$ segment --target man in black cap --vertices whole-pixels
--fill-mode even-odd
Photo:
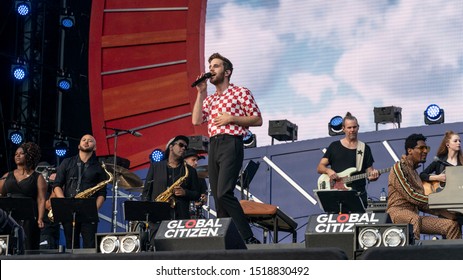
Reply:
[[[190,219],[189,203],[194,200],[198,200],[200,196],[198,177],[195,169],[184,162],[183,158],[185,151],[188,148],[189,140],[186,136],[178,135],[167,144],[164,160],[157,162],[151,163],[148,171],[143,190],[142,199],[146,201],[156,201],[157,197],[180,179],[184,179],[182,183],[174,187],[173,192],[173,198],[175,201],[174,212],[175,214],[174,219]],[[186,173],[188,170],[188,176]]]
[[[206,182],[205,177],[207,173],[207,169],[203,170],[200,170],[201,174],[204,173],[202,177],[199,173],[198,176],[200,192],[200,199],[194,202],[196,218],[201,218],[199,212],[199,211],[203,205],[207,203],[208,197],[207,190],[208,192],[208,187]],[[198,151],[194,149],[189,149],[185,152],[184,157],[184,159],[186,163],[196,169],[198,168],[198,161],[201,159],[205,159],[205,157],[200,155]]]

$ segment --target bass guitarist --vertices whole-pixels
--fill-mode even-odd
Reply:
[[[375,181],[379,178],[380,174],[378,170],[374,169],[373,165],[374,161],[370,147],[362,142],[358,140],[359,125],[356,117],[355,117],[348,111],[342,121],[342,129],[345,134],[345,137],[338,141],[332,142],[329,146],[317,167],[317,172],[320,174],[326,174],[332,182],[342,186],[351,188],[359,193],[365,207],[367,204],[366,182],[365,177],[370,181]],[[364,173],[368,174],[362,179],[355,180],[345,186],[342,177],[338,174],[350,168],[354,168],[360,173]],[[331,189],[333,186],[327,186],[326,189]],[[336,187],[337,189],[341,189],[340,187]]]

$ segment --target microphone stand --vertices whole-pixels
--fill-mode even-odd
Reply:
[[[112,205],[113,213],[111,221],[111,225],[113,229],[113,232],[116,233],[117,231],[117,216],[118,208],[117,210],[118,190],[118,180],[116,176],[117,150],[117,142],[118,136],[120,132],[130,133],[130,134],[134,135],[135,131],[119,129],[118,128],[114,128],[103,126],[103,129],[109,129],[113,131],[114,131],[114,142],[113,171],[113,186],[112,190],[113,194],[113,203]]]

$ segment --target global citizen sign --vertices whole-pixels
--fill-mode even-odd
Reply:
[[[166,229],[163,235],[166,238],[177,238],[208,237],[219,236],[220,230],[225,226],[220,219],[199,219],[197,220],[175,220],[169,221],[166,225]]]
[[[316,216],[312,216],[309,224],[315,227],[312,232],[321,233],[349,233],[354,232],[355,225],[370,224],[376,224],[385,223],[387,216],[383,213],[373,213],[362,213],[340,214],[320,214]]]

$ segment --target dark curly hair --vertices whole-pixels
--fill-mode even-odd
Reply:
[[[25,164],[28,169],[35,169],[35,168],[39,162],[41,157],[41,150],[39,146],[35,143],[31,142],[27,142],[20,145],[19,148],[22,148],[25,154]]]

